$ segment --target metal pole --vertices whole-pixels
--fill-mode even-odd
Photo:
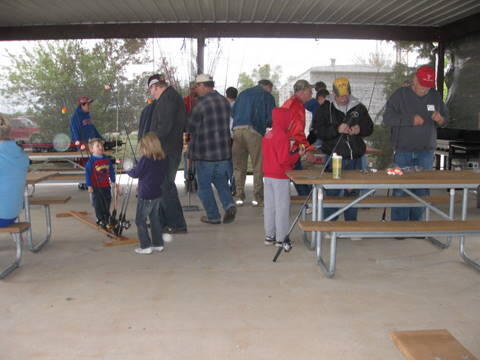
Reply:
[[[444,74],[445,60],[444,62],[445,54],[445,44],[442,40],[438,43],[437,64],[437,90],[440,94],[442,99],[443,99],[444,93]]]
[[[197,74],[202,74],[204,71],[204,54],[205,42],[205,38],[203,37],[198,37],[197,40]]]

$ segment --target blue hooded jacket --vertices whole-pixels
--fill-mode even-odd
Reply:
[[[1,219],[13,219],[17,217],[23,207],[23,199],[26,182],[26,175],[29,164],[29,160],[27,154],[13,141],[0,141],[0,218]]]
[[[70,125],[70,129],[72,141],[73,142],[79,141],[84,142],[88,142],[89,139],[96,138],[102,139],[102,137],[97,130],[93,124],[91,118],[90,114],[83,111],[79,105],[75,111],[71,118]]]
[[[272,111],[275,106],[275,100],[273,96],[259,85],[242,91],[236,100],[232,110],[233,123],[232,127],[241,126],[252,126],[260,135],[265,136],[266,128],[271,126],[271,117]]]

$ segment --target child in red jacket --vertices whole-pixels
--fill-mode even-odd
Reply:
[[[262,141],[262,147],[264,182],[264,216],[265,238],[265,245],[270,245],[274,244],[280,248],[288,233],[290,205],[290,181],[286,174],[286,171],[293,169],[295,163],[304,152],[303,148],[296,150],[293,146],[295,141],[289,138],[289,129],[292,124],[293,118],[293,114],[291,110],[283,108],[274,108],[272,112],[272,130],[265,135]]]

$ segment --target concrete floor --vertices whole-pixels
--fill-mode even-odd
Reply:
[[[480,357],[480,273],[462,262],[458,255],[458,240],[450,249],[440,250],[423,240],[366,239],[361,241],[339,240],[336,278],[327,280],[315,262],[314,255],[301,244],[299,231],[295,230],[296,247],[288,254],[283,254],[277,263],[272,263],[274,249],[263,245],[262,208],[240,207],[235,223],[228,225],[207,225],[199,222],[200,212],[186,213],[190,233],[176,236],[163,253],[146,256],[134,255],[132,244],[110,248],[102,246],[105,236],[71,218],[54,219],[54,240],[38,254],[26,252],[22,266],[0,283],[0,360],[46,359],[137,359],[274,359],[278,360],[339,359],[404,359],[388,337],[392,330],[435,329],[446,328],[473,353]],[[38,194],[69,194],[74,199],[64,206],[54,206],[53,214],[71,209],[91,211],[85,193],[72,186],[40,186],[36,190]],[[4,265],[14,253],[10,241],[1,241],[0,260]],[[467,242],[467,249],[478,259],[480,253],[479,238]],[[361,211],[361,219],[380,219],[381,209]],[[33,210],[35,231],[42,231],[40,210]],[[473,197],[470,218],[479,217],[480,210],[473,208]],[[129,211],[131,219],[135,208],[133,198]],[[125,234],[136,236],[134,226]],[[182,203],[187,203],[182,191]]]

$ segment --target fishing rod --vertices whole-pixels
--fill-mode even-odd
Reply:
[[[124,230],[128,229],[131,225],[130,221],[126,219],[126,214],[131,194],[134,178],[128,177],[127,184],[127,194],[123,197],[119,214],[118,219],[115,219],[116,223],[113,230],[116,235],[120,236]],[[137,163],[136,152],[132,144],[125,122],[123,122],[124,129],[126,134],[128,144],[129,144],[135,164]],[[125,157],[122,162],[125,163]],[[116,208],[115,211],[115,216],[116,214]]]

